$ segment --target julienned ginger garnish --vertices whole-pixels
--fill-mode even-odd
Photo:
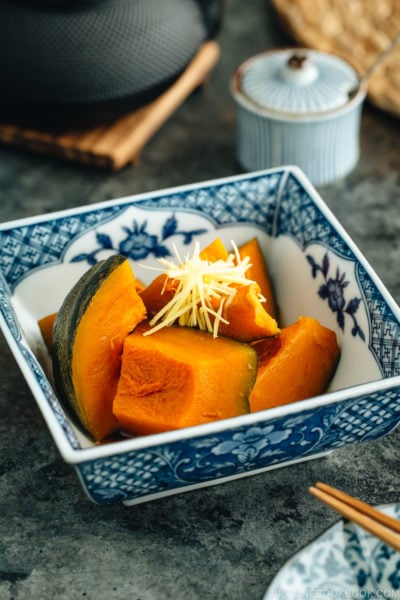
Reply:
[[[183,260],[174,245],[174,251],[178,264],[164,258],[159,259],[160,263],[164,265],[163,271],[166,275],[164,289],[168,281],[173,280],[176,287],[174,296],[150,321],[151,329],[144,334],[147,335],[178,322],[179,326],[194,327],[210,332],[217,338],[220,323],[229,324],[223,315],[225,308],[229,306],[237,292],[238,288],[255,284],[254,280],[248,279],[245,274],[251,265],[249,257],[241,258],[236,245],[232,242],[233,252],[228,255],[227,259],[212,261],[202,259],[200,245],[196,241],[192,254],[185,256]],[[259,298],[263,303],[265,299],[260,293]]]

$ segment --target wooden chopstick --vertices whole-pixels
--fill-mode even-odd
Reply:
[[[347,519],[354,522],[373,535],[397,550],[400,551],[400,521],[397,520],[377,510],[366,503],[359,500],[351,496],[324,483],[318,482],[315,486],[309,488],[310,493],[335,510]]]

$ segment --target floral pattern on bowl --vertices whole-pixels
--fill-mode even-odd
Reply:
[[[339,521],[308,546],[299,552],[285,564],[275,577],[264,596],[264,600],[301,600],[309,598],[381,598],[400,599],[400,556],[398,552],[352,523]],[[398,519],[400,518],[400,504],[378,506],[382,512]]]
[[[217,483],[323,455],[342,446],[380,438],[394,429],[400,421],[400,311],[374,272],[301,171],[295,167],[274,169],[120,199],[81,208],[3,224],[0,228],[0,320],[2,329],[64,460],[75,467],[84,489],[93,501],[103,504],[118,502],[130,504]],[[206,425],[137,438],[128,438],[95,445],[79,427],[59,400],[53,386],[50,358],[40,335],[37,320],[46,314],[56,311],[74,282],[95,262],[113,253],[121,253],[131,258],[136,276],[145,281],[152,277],[158,258],[170,255],[174,244],[181,256],[188,254],[195,239],[203,246],[219,235],[228,246],[232,240],[241,243],[257,235],[270,267],[280,311],[280,325],[291,323],[301,314],[313,316],[336,331],[341,348],[341,361],[327,393],[301,402]]]

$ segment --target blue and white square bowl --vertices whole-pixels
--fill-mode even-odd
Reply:
[[[123,503],[128,505],[233,479],[321,456],[339,447],[380,438],[393,430],[400,421],[400,310],[370,266],[301,171],[293,167],[284,167],[114,200],[80,208],[2,224],[0,228],[0,313],[2,330],[64,460],[75,468],[89,498],[100,504]],[[259,239],[270,269],[280,310],[280,326],[296,321],[299,315],[313,316],[336,331],[341,348],[341,359],[328,391],[323,395],[273,409],[186,429],[96,445],[79,429],[61,404],[53,387],[50,358],[40,335],[36,320],[56,310],[75,281],[95,262],[113,253],[122,253],[132,260],[136,276],[146,281],[150,271],[143,266],[156,265],[158,257],[166,255],[175,243],[181,255],[187,255],[196,239],[203,246],[219,235],[229,247],[232,239],[237,245],[256,235]]]

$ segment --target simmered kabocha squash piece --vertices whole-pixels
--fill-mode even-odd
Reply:
[[[170,278],[164,272],[154,278],[151,282],[140,291],[139,294],[145,305],[148,316],[154,316],[168,304],[173,298],[177,289],[178,282]]]
[[[206,260],[211,262],[215,262],[217,260],[227,260],[229,253],[224,244],[220,238],[215,238],[211,243],[201,250],[199,255],[202,260]]]
[[[250,258],[250,266],[246,273],[247,278],[255,280],[260,287],[261,294],[266,298],[265,308],[267,311],[274,319],[278,319],[278,312],[274,292],[267,265],[262,252],[258,239],[255,237],[238,247],[239,253],[242,260],[246,257]]]
[[[228,323],[221,323],[219,329],[220,335],[228,335],[236,339],[246,341],[274,335],[278,332],[276,320],[277,312],[274,294],[267,267],[257,238],[255,237],[238,247],[239,256],[241,260],[249,259],[249,266],[246,271],[246,277],[258,284],[239,288],[237,296],[234,301],[224,312],[224,316]],[[229,253],[220,238],[217,238],[201,251],[200,256],[204,261],[227,260]],[[259,300],[261,294],[265,299],[265,303]]]
[[[260,288],[256,283],[237,288],[235,296],[222,312],[221,316],[224,320],[219,323],[218,334],[242,341],[250,341],[276,335],[279,331],[277,322],[266,310],[259,298]],[[149,316],[154,316],[165,307],[168,303],[173,301],[177,288],[177,282],[163,274],[156,277],[140,294]],[[212,300],[211,303],[217,313],[219,306],[219,300]],[[210,320],[214,324],[214,319],[211,315]]]
[[[53,329],[54,323],[57,315],[56,311],[38,320],[39,329],[40,329],[42,336],[47,348],[50,353],[52,352],[52,347]]]
[[[149,434],[191,426],[244,414],[249,412],[248,396],[255,380],[257,369],[257,354],[251,346],[223,337],[213,338],[212,334],[197,329],[177,326],[170,326],[148,335],[142,335],[149,331],[148,324],[142,323],[125,340],[122,358],[121,374],[114,402],[114,413],[122,429],[135,435]]]
[[[279,337],[258,341],[252,344],[258,355],[258,371],[256,381],[249,398],[251,412],[257,411],[305,399],[325,392],[334,373],[340,356],[340,351],[334,331],[320,324],[318,320],[310,317],[299,317],[298,321],[281,329]]]
[[[253,280],[259,285],[261,293],[266,301],[265,307],[268,313],[276,320],[278,315],[274,292],[267,265],[259,241],[256,236],[246,242],[238,246],[239,255],[241,260],[248,258],[250,259],[249,267],[246,271],[246,278]],[[214,261],[219,260],[226,260],[229,254],[224,244],[220,238],[216,238],[200,252],[200,257],[204,260]]]
[[[259,284],[248,278],[246,272],[248,268],[248,261],[242,261],[239,255],[229,254],[220,239],[218,238],[203,250],[195,251],[192,257],[188,258],[180,264],[176,265],[163,261],[168,265],[166,271],[155,277],[149,285],[140,292],[150,319],[150,325],[156,329],[175,323],[186,326],[199,328],[213,333],[215,337],[222,335],[241,341],[249,341],[275,335],[279,332],[278,321],[266,310]]]
[[[238,288],[232,301],[228,303],[222,312],[224,320],[220,322],[218,331],[220,335],[224,335],[240,341],[248,342],[259,339],[277,335],[279,332],[277,321],[266,311],[264,303],[260,300],[260,286],[256,283],[252,283],[247,286],[242,286]]]
[[[173,298],[176,292],[179,282],[171,278],[165,273],[161,273],[152,280],[148,285],[143,287],[139,292],[146,307],[148,315],[154,316],[168,304]],[[226,260],[229,254],[225,246],[220,238],[215,238],[211,243],[199,252],[200,259],[206,261]]]
[[[135,277],[128,260],[120,255],[114,255],[106,260],[98,263],[88,270],[68,294],[57,315],[53,330],[53,368],[56,385],[61,397],[72,407],[82,425],[98,441],[115,431],[119,426],[112,410],[112,405],[117,386],[120,370],[122,349],[125,338],[146,316],[145,307],[136,289]]]
[[[42,336],[46,346],[50,354],[52,350],[52,345],[53,329],[55,320],[57,316],[57,312],[54,312],[45,316],[38,320],[38,325]],[[135,289],[139,292],[145,288],[145,284],[141,280],[135,279]]]
[[[150,282],[149,285],[139,291],[146,307],[148,314],[153,316],[161,310],[172,300],[176,292],[179,282],[169,277],[166,273],[161,273]],[[215,238],[211,243],[200,251],[199,256],[201,260],[207,261],[226,260],[229,254],[225,246],[220,238]]]

